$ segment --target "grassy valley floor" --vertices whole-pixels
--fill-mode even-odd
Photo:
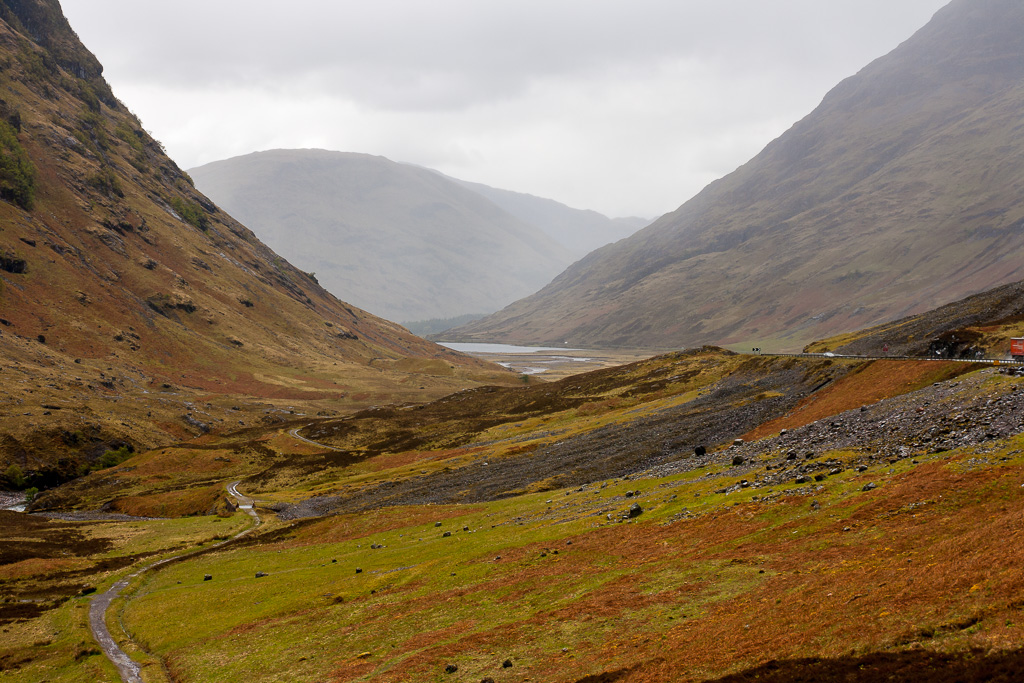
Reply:
[[[174,501],[183,506],[164,514],[189,515],[181,501],[208,489],[222,501],[224,482],[240,478],[267,523],[250,536],[138,577],[107,616],[111,629],[142,664],[145,681],[583,681],[1013,680],[1022,658],[1024,583],[1019,519],[1024,508],[1024,391],[1020,379],[992,368],[963,373],[963,366],[753,358],[704,350],[568,378],[547,386],[468,392],[410,411],[370,411],[342,420],[303,421],[151,451],[67,488],[66,501],[85,508],[102,505],[141,514]],[[249,522],[247,516],[222,504],[218,514],[151,520],[68,521],[5,513],[2,582],[0,681],[117,681],[83,626],[90,589],[102,589],[144,562],[230,537]],[[537,471],[510,488],[464,487],[470,472],[532,472],[507,463],[558,461],[568,453],[591,453],[600,466],[589,471],[581,454],[573,467],[593,473],[564,486]],[[645,467],[628,467],[610,455],[636,439],[644,442]],[[406,483],[420,478],[435,492],[432,502],[416,502],[421,486]],[[716,431],[699,431],[701,414],[719,425]],[[490,406],[477,417],[468,398]],[[295,510],[318,513],[289,521]],[[422,436],[410,449],[408,433]]]

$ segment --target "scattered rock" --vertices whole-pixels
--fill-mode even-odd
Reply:
[[[643,508],[637,503],[635,503],[629,508],[628,515],[629,518],[634,518],[639,517],[643,512]]]
[[[732,465],[735,466],[743,465],[746,461],[744,457],[740,455],[737,455],[732,458]]]
[[[268,576],[269,575],[265,572],[259,571],[255,573],[255,578],[260,578]]]
[[[458,671],[458,666],[454,664],[448,664],[445,668],[445,672],[449,674],[450,674],[454,673]]]
[[[873,482],[871,482],[863,486],[862,491],[865,492],[870,491],[878,487],[877,486],[874,482]]]
[[[509,668],[513,667],[513,663],[510,659],[506,659],[502,664],[503,669],[504,668]]]
[[[204,581],[208,581],[212,580],[213,576],[209,574],[205,574],[207,575],[204,575]]]

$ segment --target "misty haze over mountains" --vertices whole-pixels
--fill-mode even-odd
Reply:
[[[538,344],[567,342],[575,346],[681,347],[710,343],[793,350],[812,340],[915,313],[1021,277],[1024,272],[1024,186],[1024,129],[1019,121],[1024,99],[1024,4],[1013,0],[955,0],[904,44],[833,88],[818,108],[733,173],[713,183],[684,205],[628,238],[581,259],[541,291],[488,318],[450,332],[453,339]]]
[[[649,222],[639,218],[611,219],[592,211],[574,210],[554,201],[452,179],[436,172],[374,156],[317,150],[272,150],[216,162],[189,170],[199,189],[225,209],[251,226],[272,248],[309,271],[333,294],[386,318],[402,322],[490,313],[543,287],[564,268],[593,249],[626,236]]]

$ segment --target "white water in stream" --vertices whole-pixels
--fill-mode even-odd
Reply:
[[[26,508],[26,503],[25,494],[21,492],[16,492],[0,491],[0,510],[7,510],[17,512],[24,512]]]

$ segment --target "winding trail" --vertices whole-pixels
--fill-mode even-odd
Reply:
[[[299,430],[313,425],[309,424],[302,427],[295,428],[289,431],[289,435],[296,439],[317,447],[338,452],[347,452],[346,449],[343,449],[324,444],[314,441],[299,434]]]
[[[143,683],[141,676],[141,666],[122,650],[109,631],[105,619],[105,615],[112,602],[133,579],[144,573],[155,569],[167,563],[220,547],[252,532],[261,524],[261,520],[254,508],[254,500],[239,493],[236,486],[241,482],[235,481],[227,486],[227,492],[238,501],[239,508],[244,510],[254,519],[254,523],[231,538],[202,549],[195,550],[185,554],[163,559],[147,565],[115,583],[104,593],[96,595],[90,602],[89,621],[91,630],[102,651],[114,665],[118,671],[123,683]]]

